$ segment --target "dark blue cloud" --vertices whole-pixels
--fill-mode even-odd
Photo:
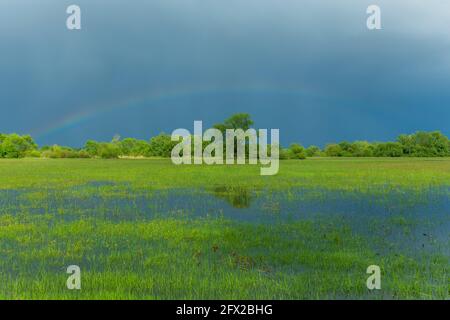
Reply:
[[[259,127],[280,128],[282,141],[286,144],[292,141],[322,145],[329,141],[362,139],[375,140],[393,139],[397,134],[423,130],[440,130],[449,135],[450,97],[448,90],[450,83],[450,5],[439,1],[377,1],[382,10],[382,31],[367,31],[365,10],[371,1],[230,0],[224,1],[215,0],[95,1],[80,0],[76,1],[43,0],[38,3],[30,0],[4,0],[0,5],[0,132],[33,133],[41,144],[53,143],[80,145],[88,138],[109,139],[115,134],[145,138],[162,131],[170,132],[177,127],[191,127],[194,120],[203,120],[208,127],[235,112],[245,111],[251,113]],[[82,8],[82,31],[68,31],[65,27],[66,7],[74,2]]]

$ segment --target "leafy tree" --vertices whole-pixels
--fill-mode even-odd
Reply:
[[[91,157],[98,156],[99,156],[100,143],[96,141],[92,140],[88,140],[85,145],[85,148],[84,148]]]
[[[121,153],[120,144],[118,141],[113,139],[113,142],[107,143],[109,142],[98,142],[93,140],[89,140],[86,142],[84,150],[91,157],[98,157],[108,159],[118,158]]]
[[[30,150],[25,153],[25,157],[36,158],[40,158],[41,156],[41,152],[38,150]]]
[[[302,146],[296,143],[292,144],[291,143],[290,148],[289,147],[292,157],[290,158],[295,159],[305,159],[306,157],[305,148]]]
[[[173,148],[177,143],[176,141],[171,141],[171,136],[164,133],[162,133],[157,136],[152,137],[149,144],[149,155],[151,156],[162,157],[169,157],[171,156],[171,152]]]
[[[320,156],[320,152],[321,152],[320,148],[314,145],[310,145],[305,151],[307,157],[313,157]]]
[[[372,157],[374,154],[374,146],[370,143],[366,141],[356,141],[352,143],[352,145],[351,149],[352,153],[351,156],[356,157]]]
[[[37,150],[37,145],[29,135],[21,136],[17,134],[11,134],[7,135],[3,134],[0,137],[0,157],[7,158],[18,158],[25,157],[27,153],[33,150]]]
[[[289,148],[285,149],[284,148],[280,150],[279,158],[282,160],[291,159],[304,159],[306,158],[306,154],[305,149],[304,147],[298,144],[294,143],[295,144],[291,144]]]
[[[402,147],[404,154],[408,156],[423,157],[437,157],[445,156],[449,155],[450,151],[449,142],[448,138],[439,131],[429,132],[419,131],[415,133],[410,135],[400,135],[397,139],[398,143],[400,143]]]
[[[104,159],[111,159],[118,158],[120,154],[120,148],[118,144],[116,143],[100,143],[98,151],[98,156],[99,156]]]
[[[412,156],[415,152],[416,147],[414,139],[412,135],[408,135],[402,134],[397,139],[398,142],[402,147],[403,154],[407,156]]]
[[[227,119],[222,123],[221,123],[214,125],[214,129],[215,128],[219,130],[223,133],[225,133],[227,128],[228,129],[241,129],[245,131],[251,127],[254,123],[251,117],[248,113],[238,113],[233,115]]]
[[[336,144],[328,144],[325,148],[325,154],[330,157],[339,157],[343,156],[343,151],[340,145]]]
[[[436,132],[424,133],[426,137],[428,135],[423,146],[427,151],[427,156],[439,156],[439,157],[448,155],[450,150],[448,141],[449,142],[448,138],[438,131],[434,131]],[[421,146],[421,142],[416,136],[416,140],[419,140],[417,143]]]
[[[140,140],[132,138],[127,138],[119,142],[120,143],[121,155],[130,156],[146,156],[150,155],[150,146],[148,142],[144,140]]]
[[[84,150],[78,150],[68,147],[56,145],[54,145],[50,147],[46,147],[42,152],[42,157],[49,158],[88,158],[91,156]]]
[[[401,157],[403,154],[403,149],[401,144],[397,142],[389,142],[385,143],[377,143],[374,149],[374,155],[377,157]]]
[[[345,141],[344,142],[340,142],[339,145],[341,149],[341,156],[350,157],[352,156],[354,152],[353,145],[352,143]]]
[[[129,156],[133,155],[134,151],[136,146],[137,140],[133,138],[127,138],[123,140],[120,143],[121,154],[124,155]]]
[[[252,127],[254,123],[251,117],[248,113],[237,113],[228,118],[222,123],[215,124],[213,127],[217,129],[222,132],[224,136],[223,152],[224,158],[226,155],[226,146],[225,139],[226,139],[225,135],[227,129],[235,129],[233,130],[241,129],[245,131]],[[248,157],[250,148],[248,142],[246,141],[242,143],[244,143],[244,150],[246,157]],[[235,147],[234,153],[235,157],[237,155],[238,147],[238,143],[237,138],[235,138],[234,149]]]

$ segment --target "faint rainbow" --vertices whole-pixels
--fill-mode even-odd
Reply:
[[[223,89],[223,87],[211,86],[195,86],[171,89],[155,90],[150,90],[132,97],[117,101],[100,103],[83,107],[79,111],[69,114],[54,121],[43,127],[35,129],[30,133],[36,138],[42,138],[61,131],[65,130],[92,119],[100,115],[109,113],[118,110],[126,108],[131,108],[139,106],[144,102],[154,103],[167,99],[203,94],[224,93],[222,92],[243,93],[253,92],[302,93],[306,92],[284,86],[282,88],[271,85],[262,84],[249,86]]]

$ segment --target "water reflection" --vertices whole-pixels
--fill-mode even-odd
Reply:
[[[161,218],[191,219],[202,218],[223,218],[250,223],[290,223],[297,220],[330,221],[348,226],[353,232],[412,249],[429,251],[436,248],[449,254],[450,216],[450,187],[437,187],[418,191],[392,188],[387,193],[378,188],[368,192],[333,190],[317,188],[295,188],[281,191],[267,190],[252,191],[244,187],[218,186],[205,190],[200,189],[142,190],[134,190],[131,186],[97,182],[90,184],[62,190],[0,190],[0,214],[31,215],[45,215],[51,218],[50,223],[55,223],[60,220],[69,221],[87,218],[106,219],[110,221],[128,221]]]
[[[252,200],[255,198],[251,191],[243,187],[235,187],[219,186],[214,188],[214,196],[225,201],[235,208],[250,208]]]

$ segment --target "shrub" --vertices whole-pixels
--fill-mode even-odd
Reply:
[[[25,157],[36,158],[40,158],[41,156],[41,152],[37,150],[30,150],[25,153]]]
[[[11,134],[7,135],[2,133],[0,136],[0,157],[5,158],[21,158],[26,156],[27,152],[34,150],[36,150],[37,146],[33,139],[28,135],[21,136],[17,134]]]
[[[306,155],[304,147],[298,144],[291,144],[289,148],[285,149],[280,149],[280,152],[279,157],[281,160],[294,159],[306,159]]]
[[[177,143],[176,141],[172,141],[170,136],[166,134],[162,133],[157,136],[151,138],[149,145],[149,149],[148,152],[150,156],[169,157],[171,156],[171,152],[173,148]]]
[[[321,151],[319,147],[312,145],[313,146],[309,146],[305,151],[307,157],[313,157],[320,156]]]
[[[325,154],[330,157],[339,157],[343,156],[343,152],[341,146],[337,144],[328,144],[325,149]]]
[[[388,142],[386,143],[380,143],[376,144],[374,151],[374,155],[377,157],[401,157],[403,154],[403,149],[401,144],[397,142]]]
[[[98,156],[104,159],[111,159],[118,158],[120,154],[120,146],[114,143],[100,143],[98,152]]]

